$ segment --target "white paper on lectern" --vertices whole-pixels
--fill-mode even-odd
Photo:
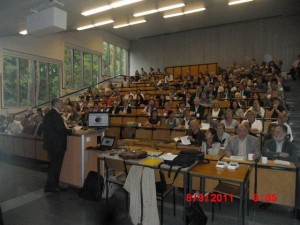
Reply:
[[[190,145],[191,143],[191,141],[187,138],[190,136],[184,136],[180,138],[182,144],[185,145]]]

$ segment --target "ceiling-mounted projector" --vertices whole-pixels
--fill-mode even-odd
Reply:
[[[27,32],[32,35],[39,36],[47,35],[59,32],[66,30],[67,24],[67,12],[55,7],[52,7],[28,16],[27,19]]]

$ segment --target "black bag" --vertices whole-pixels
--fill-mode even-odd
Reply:
[[[159,171],[160,177],[160,181],[156,182],[156,190],[157,192],[162,194],[167,190],[167,186],[164,174],[163,173],[160,169]]]
[[[176,172],[174,177],[173,182],[174,184],[175,179],[176,179],[179,172],[182,168],[189,167],[195,163],[197,161],[201,163],[203,163],[204,155],[204,153],[200,151],[192,150],[184,150],[180,152],[178,156],[177,156],[171,161],[166,161],[165,159],[164,163],[170,165],[170,168],[168,173],[168,177],[170,177],[171,170],[173,166],[179,166],[179,167]]]
[[[199,202],[193,202],[186,210],[185,215],[186,213],[186,220],[188,225],[206,225],[207,221],[207,217]]]
[[[79,191],[78,195],[83,198],[94,201],[98,201],[102,196],[104,184],[104,178],[98,173],[94,171],[90,171],[87,176],[84,182],[83,188]]]

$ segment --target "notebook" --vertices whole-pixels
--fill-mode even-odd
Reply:
[[[111,150],[113,147],[115,141],[115,137],[109,136],[104,136],[101,141],[101,144],[99,148],[100,151],[104,151]]]

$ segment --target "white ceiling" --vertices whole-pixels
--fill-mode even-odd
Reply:
[[[117,29],[113,29],[113,24],[109,24],[101,27],[93,28],[96,29],[102,29],[128,40],[133,40],[146,37],[206,27],[252,20],[262,18],[279,16],[284,15],[284,16],[300,14],[300,0],[255,0],[252,2],[231,6],[227,6],[228,0],[177,0],[185,3],[187,5],[201,3],[206,7],[205,11],[187,15],[165,19],[163,18],[164,12],[143,16],[148,22],[141,24]],[[134,18],[133,14],[137,12],[144,11],[151,8],[156,8],[161,4],[163,0],[146,0],[126,6],[114,9],[87,17],[81,15],[82,11],[90,9],[96,6],[109,4],[114,0],[59,0],[65,7],[59,7],[68,12],[68,16],[67,27],[67,31],[75,31],[77,27],[95,23],[110,18],[118,22],[128,21]],[[18,35],[18,31],[26,29],[26,17],[32,13],[30,9],[39,10],[58,5],[49,0],[0,0],[0,37],[5,36]],[[174,0],[166,0],[171,3]]]

